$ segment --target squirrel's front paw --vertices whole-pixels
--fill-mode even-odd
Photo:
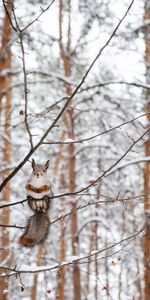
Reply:
[[[27,200],[33,200],[34,198],[32,196],[28,195],[27,196]]]

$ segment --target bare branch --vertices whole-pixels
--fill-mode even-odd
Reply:
[[[14,228],[19,229],[24,229],[26,227],[15,225],[1,224],[0,223],[0,227]]]
[[[53,266],[46,266],[48,267],[40,266],[34,267],[26,266],[28,267],[28,271],[27,268],[23,270],[23,269],[20,270],[15,267],[16,268],[3,267],[2,265],[0,268],[1,270],[6,271],[6,274],[2,274],[0,277],[0,278],[8,276],[12,276],[17,274],[34,273],[38,273],[47,271],[51,271],[59,269],[62,267],[63,267],[75,264],[75,263],[80,262],[85,260],[85,264],[86,263],[86,259],[97,256],[97,255],[112,249],[117,246],[120,245],[125,242],[130,240],[132,241],[144,231],[144,227],[137,232],[123,239],[118,242],[114,243],[111,245],[102,249],[98,250],[96,250],[88,254],[77,257],[67,261],[67,258],[63,263],[63,261],[58,264],[56,264]],[[10,271],[10,274],[8,274],[8,271]],[[31,269],[33,268],[33,270]]]
[[[14,17],[17,29],[19,33],[20,45],[21,45],[22,61],[23,76],[24,80],[24,91],[25,107],[25,116],[24,120],[26,129],[29,136],[29,140],[31,148],[32,149],[33,147],[32,134],[31,134],[28,122],[28,98],[27,93],[28,95],[27,81],[25,59],[25,54],[23,40],[23,35],[22,31],[19,26],[14,10],[13,11]]]
[[[149,133],[150,129],[149,127],[138,139],[134,141],[131,145],[118,160],[105,171],[101,174],[103,175],[101,175],[90,184],[88,186],[81,189],[79,190],[81,191],[77,191],[80,193],[88,189],[92,186],[99,182],[102,178],[106,176],[118,163],[128,154],[135,145],[136,144],[142,139],[143,139],[144,136]]]
[[[105,176],[109,176],[111,175],[117,171],[121,170],[121,169],[125,168],[130,165],[137,164],[143,162],[150,162],[150,156],[148,157],[149,156],[145,157],[144,157],[140,159],[137,159],[126,162],[120,166],[118,166],[115,168]]]
[[[145,113],[132,119],[125,122],[119,124],[114,127],[112,127],[109,129],[97,134],[90,137],[75,141],[68,141],[70,142],[65,141],[67,142],[63,141],[65,142],[61,141],[55,142],[56,141],[52,142],[43,142],[43,144],[64,144],[79,143],[83,143],[83,142],[91,140],[96,138],[100,136],[110,132],[123,126],[133,122],[140,118],[144,117],[150,113]]]
[[[117,84],[121,85],[125,85],[134,86],[140,88],[148,89],[148,90],[150,89],[150,85],[149,85],[142,83],[135,82],[119,81],[109,81],[107,82],[99,83],[92,86],[87,86],[86,88],[80,89],[80,91],[78,93],[86,92],[92,89],[98,88],[100,87],[104,87],[110,85],[117,85]]]
[[[8,2],[4,0],[2,0],[5,11],[8,17],[10,23],[13,29],[17,32],[17,28],[15,28],[15,26],[13,24],[10,14],[6,5],[6,2],[8,5]],[[14,6],[12,2],[10,1],[9,5],[11,5],[11,9],[14,10]]]
[[[27,29],[32,25],[33,25],[34,22],[38,21],[39,18],[48,10],[49,10],[49,9],[51,6],[55,1],[56,0],[52,0],[52,2],[44,9],[41,8],[41,13],[26,26],[22,29],[20,30],[23,32]]]
[[[138,198],[140,202],[141,202],[140,198],[144,198],[144,197],[149,194],[143,194],[126,198],[120,198],[117,196],[116,198],[101,194],[99,197],[101,198],[105,198],[106,200],[91,201],[91,200],[87,203],[83,205],[80,205],[80,204],[74,209],[70,210],[66,213],[61,215],[57,218],[55,220],[51,221],[51,225],[69,216],[73,213],[77,211],[81,210],[89,206],[114,203],[130,203],[136,200],[136,204]],[[89,196],[91,199],[91,196],[97,196],[96,194],[90,193],[74,194],[76,193],[64,193],[66,194],[61,194],[57,195],[50,199],[56,198],[56,199],[64,197],[73,196],[81,197],[87,195],[85,196]],[[17,205],[27,201],[27,199],[21,201],[8,204],[7,204],[0,206],[0,210],[1,209],[5,207]],[[7,224],[3,226],[7,227]],[[142,201],[143,203],[143,200]],[[8,226],[9,228],[9,225]]]

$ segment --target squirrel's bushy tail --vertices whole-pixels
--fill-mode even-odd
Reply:
[[[29,247],[33,247],[34,245],[42,243],[46,238],[48,234],[49,230],[50,221],[47,212],[40,211],[36,211],[35,214],[28,218],[27,225],[26,224],[25,230],[22,236],[20,237],[19,242],[22,246]]]

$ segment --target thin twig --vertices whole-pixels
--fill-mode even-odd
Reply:
[[[0,227],[6,227],[11,228],[22,229],[26,228],[24,226],[12,225],[8,224],[10,225],[6,224],[0,224]]]
[[[99,83],[92,86],[87,86],[86,88],[80,89],[81,90],[77,93],[81,93],[89,91],[89,90],[101,87],[104,87],[110,85],[125,85],[134,86],[140,88],[146,89],[150,89],[150,85],[147,85],[143,83],[132,82],[122,81],[109,81],[107,82]]]
[[[29,140],[31,148],[32,149],[33,147],[32,134],[31,134],[28,122],[28,93],[27,80],[27,76],[25,60],[25,54],[23,40],[23,34],[18,23],[17,18],[15,14],[14,9],[13,11],[14,18],[16,25],[17,29],[19,33],[20,45],[21,45],[22,61],[22,66],[24,82],[24,91],[25,107],[25,115],[24,120],[26,129],[29,136]]]
[[[32,25],[33,25],[34,22],[38,21],[39,18],[48,10],[49,10],[49,9],[51,6],[55,1],[56,0],[52,0],[52,1],[45,9],[41,8],[41,13],[26,26],[22,29],[20,30],[23,32],[27,29]]]

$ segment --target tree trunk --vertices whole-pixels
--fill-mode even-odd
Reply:
[[[63,0],[59,0],[59,26],[60,36],[59,40],[60,52],[64,67],[64,73],[66,77],[70,77],[72,73],[71,62],[71,0],[68,1],[68,21],[67,40],[67,44],[65,48],[63,41],[63,15],[64,11],[63,10],[64,6]],[[70,192],[74,192],[76,187],[76,173],[75,169],[76,163],[76,159],[74,155],[75,151],[75,144],[69,144],[67,148],[68,158],[68,188]],[[73,212],[71,219],[71,224],[72,246],[72,253],[75,257],[77,254],[79,241],[78,240],[78,223],[77,212]],[[75,263],[73,267],[73,300],[81,300],[81,290],[80,275],[80,271],[77,263]],[[64,122],[68,137],[74,140],[74,111],[71,107],[71,103],[64,115]],[[72,89],[71,85],[66,84],[66,91],[67,95],[72,95]],[[74,209],[76,208],[76,203],[73,199],[71,203],[71,208]]]
[[[65,276],[65,267],[63,267],[59,269],[58,274],[58,290],[57,299],[61,300],[65,300],[65,281],[66,283]],[[61,223],[61,238],[60,243],[61,241],[60,250],[60,260],[63,261],[65,260],[66,254],[66,250],[65,233],[65,228],[63,222],[64,224],[64,220],[62,220]]]
[[[34,274],[33,285],[31,291],[31,300],[37,300],[38,292],[38,278],[39,276],[38,275],[40,274],[36,273]],[[39,265],[37,266],[44,265],[44,261],[43,257],[45,256],[45,247],[43,245],[39,245],[39,247],[37,257],[37,263],[35,264]],[[45,288],[46,290],[46,287]]]
[[[65,286],[66,280],[65,273],[65,267],[63,267],[59,269],[58,274],[58,286],[57,299],[60,300],[65,300]],[[66,228],[64,223],[64,219],[62,219],[61,222],[61,228],[60,245],[60,261],[64,261],[66,257],[66,242],[65,238],[66,232]],[[61,177],[61,187],[65,189],[66,187],[66,181],[64,173],[64,166],[62,166]],[[64,203],[64,199],[62,197],[61,201],[62,205],[61,204],[62,210],[63,211],[65,211]]]
[[[11,105],[12,96],[10,88],[12,82],[11,77],[6,76],[0,78],[0,114],[4,121],[4,127],[3,132],[0,133],[4,136],[3,141],[3,161],[8,165],[11,161],[11,153],[10,130]],[[10,69],[12,64],[11,59],[11,51],[10,47],[11,33],[11,27],[9,19],[6,13],[3,22],[1,43],[0,52],[0,72]],[[6,261],[8,266],[9,244],[9,231],[5,228],[1,228],[1,246],[4,250],[0,252],[0,261]],[[2,292],[8,287],[8,278],[0,279],[0,299],[6,300],[7,294]],[[1,224],[9,224],[9,208],[4,208],[1,214]],[[10,196],[10,185],[8,184],[4,189],[2,193],[2,198],[5,202],[9,202]],[[12,7],[9,1],[6,5],[7,11],[11,19]],[[5,177],[7,177],[8,173],[7,170],[4,174]],[[3,99],[3,104],[2,102]]]
[[[145,164],[144,177],[145,182],[144,187],[145,191],[144,192],[145,197],[144,198],[144,203],[145,221],[145,225],[144,246],[144,277],[145,286],[144,293],[144,300],[149,300],[150,298],[150,162],[146,162]],[[147,25],[145,31],[145,41],[146,45],[145,56],[146,70],[146,74],[147,84],[150,84],[150,25]],[[145,13],[144,18],[145,22],[150,20],[150,5],[149,0],[145,0]],[[150,126],[150,92],[148,89],[146,94],[147,102],[147,112],[148,126]],[[146,156],[150,156],[150,135],[145,145],[145,154]]]

